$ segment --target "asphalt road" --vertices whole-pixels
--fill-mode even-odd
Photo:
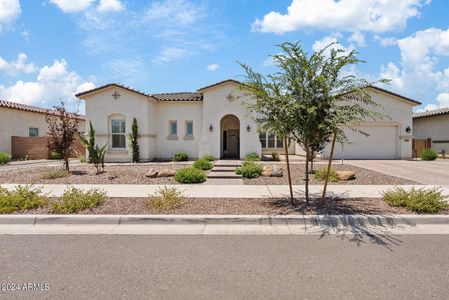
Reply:
[[[47,235],[13,236],[1,235],[0,240],[0,284],[13,283],[37,283],[48,284],[49,291],[0,291],[0,299],[242,299],[447,299],[449,294],[449,235],[425,235],[342,237],[333,235],[295,236],[235,236],[143,236],[67,235],[63,236]]]

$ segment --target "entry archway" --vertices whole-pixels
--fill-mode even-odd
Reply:
[[[221,158],[227,158],[240,159],[240,122],[238,118],[234,115],[229,114],[223,117],[220,122],[220,140],[221,148],[220,146],[221,152]]]

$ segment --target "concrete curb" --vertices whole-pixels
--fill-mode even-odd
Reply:
[[[33,225],[303,225],[326,226],[336,227],[337,226],[383,226],[406,225],[437,224],[449,224],[449,215],[391,215],[387,216],[381,215],[306,215],[289,216],[275,215],[271,216],[263,215],[2,215],[0,218],[0,225],[16,225],[20,224]]]

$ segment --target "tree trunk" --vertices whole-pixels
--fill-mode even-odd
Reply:
[[[305,193],[306,203],[309,204],[309,151],[307,148],[306,153],[306,162],[305,179]]]
[[[328,182],[332,162],[333,158],[334,150],[336,139],[336,132],[334,132],[333,137],[329,159],[328,163],[327,172],[325,177],[325,181],[322,195],[321,200],[322,204],[324,201],[324,200],[326,193]]]
[[[310,173],[313,174],[314,172],[314,157],[312,154],[312,159],[310,161]]]
[[[64,153],[64,162],[66,171],[69,172],[69,155],[66,153]]]
[[[287,137],[284,137],[284,145],[286,158],[287,168],[288,177],[290,194],[291,204],[294,205],[295,203],[294,197],[293,194],[291,176],[289,160],[288,147],[288,142]]]

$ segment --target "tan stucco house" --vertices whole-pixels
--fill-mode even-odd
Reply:
[[[26,155],[31,159],[40,158],[47,158],[47,152],[46,141],[41,138],[47,136],[48,126],[45,117],[49,110],[42,108],[8,101],[0,100],[0,152],[6,152],[12,154],[16,159]],[[81,131],[84,131],[85,124],[83,116],[78,116]],[[16,143],[12,146],[12,140]]]
[[[208,154],[212,155],[216,158],[242,158],[251,151],[259,154],[283,151],[283,141],[273,134],[259,131],[251,115],[239,101],[230,101],[229,95],[242,96],[238,88],[239,82],[232,80],[226,80],[199,89],[195,92],[188,92],[153,94],[146,93],[114,83],[106,85],[75,95],[86,102],[86,120],[91,121],[96,132],[96,138],[99,145],[107,144],[108,150],[106,156],[106,161],[130,161],[131,153],[127,136],[130,131],[132,119],[136,117],[139,127],[139,140],[141,160],[171,159],[176,152],[181,151],[187,152],[190,158],[196,158]],[[355,159],[398,159],[411,157],[412,123],[412,108],[420,103],[411,99],[374,87],[369,90],[374,100],[380,104],[389,118],[382,121],[368,122],[360,125],[370,136],[355,135],[348,131],[352,143],[336,150],[336,158]],[[301,150],[297,145],[291,144],[289,150],[291,154],[301,154]]]
[[[413,120],[414,134],[413,134],[416,139],[426,139],[430,147],[438,152],[445,151],[445,153],[449,153],[449,108],[441,108],[439,109],[416,113],[413,114]]]

